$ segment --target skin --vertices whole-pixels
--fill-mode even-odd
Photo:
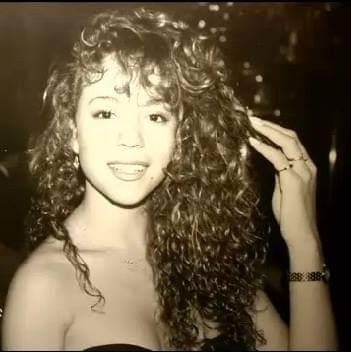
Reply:
[[[84,88],[78,104],[76,118],[77,130],[76,137],[73,141],[73,149],[79,156],[82,168],[87,179],[86,198],[94,196],[95,189],[112,203],[122,206],[134,206],[146,198],[151,192],[165,177],[162,169],[166,167],[170,160],[173,150],[175,133],[177,125],[177,118],[168,111],[163,103],[155,104],[140,85],[137,77],[133,77],[126,92],[116,93],[114,88],[117,82],[127,79],[111,57],[105,60],[103,67],[106,71],[102,79]],[[128,182],[120,181],[112,174],[107,166],[108,162],[121,161],[132,161],[134,160],[144,161],[148,164],[145,176],[137,182]]]
[[[150,268],[146,262],[144,240],[147,224],[147,217],[144,208],[147,197],[164,179],[163,169],[169,163],[175,143],[177,116],[172,115],[163,104],[155,104],[139,84],[137,77],[129,82],[130,94],[122,91],[115,92],[116,82],[125,81],[125,76],[111,56],[104,61],[105,73],[101,80],[84,88],[77,107],[76,124],[72,126],[74,133],[72,148],[79,156],[81,166],[86,178],[86,191],[82,204],[66,219],[65,224],[73,241],[80,250],[80,254],[89,267],[92,283],[102,291],[106,299],[105,314],[96,314],[89,309],[97,300],[83,293],[78,286],[71,265],[64,256],[61,243],[50,237],[32,255],[16,274],[10,290],[4,327],[4,347],[10,349],[30,348],[35,349],[40,345],[50,349],[82,349],[91,346],[112,343],[132,343],[152,349],[161,347],[162,343],[159,338],[159,327],[156,327],[153,314],[156,307],[155,295]],[[149,165],[141,178],[131,182],[118,179],[107,165],[112,161],[125,161],[141,160]],[[130,271],[128,267],[121,263],[121,258],[137,258],[144,258],[142,270]],[[17,319],[25,305],[28,320],[22,319],[23,327]],[[41,320],[32,326],[29,320],[40,313],[35,310],[40,310]],[[23,297],[24,287],[27,294]],[[115,270],[106,270],[107,266]],[[31,297],[32,302],[25,301]]]
[[[277,173],[275,177],[275,186],[272,200],[272,204],[274,215],[280,226],[281,233],[285,241],[289,247],[293,247],[305,241],[315,240],[319,241],[318,232],[316,222],[316,181],[317,169],[295,132],[268,121],[252,117],[251,121],[256,130],[267,137],[276,144],[282,148],[282,151],[276,148],[271,147],[252,138],[250,140],[252,146],[269,161],[272,163],[276,170],[280,170],[290,164],[288,158],[298,158],[302,155],[303,159],[292,161],[289,169]]]
[[[121,257],[125,256],[131,258],[144,255],[145,249],[144,237],[148,221],[143,207],[148,196],[164,178],[162,169],[169,162],[174,148],[177,119],[171,115],[167,123],[159,123],[149,116],[160,113],[160,106],[151,105],[146,107],[149,98],[135,79],[130,86],[130,95],[119,92],[117,102],[114,87],[117,78],[123,79],[114,61],[105,60],[106,73],[102,80],[84,89],[78,105],[72,148],[79,155],[81,166],[86,176],[86,192],[83,202],[71,215],[65,223],[83,258],[90,268],[92,282],[102,291],[106,299],[105,314],[96,314],[89,310],[95,299],[83,293],[78,287],[71,264],[67,262],[62,251],[62,244],[50,238],[36,250],[26,263],[18,270],[11,284],[5,311],[3,331],[3,349],[37,349],[43,346],[47,349],[82,349],[93,346],[114,343],[129,343],[156,350],[164,347],[160,334],[162,327],[156,326],[153,315],[156,304],[150,269],[145,262],[142,270],[130,271],[125,265],[121,265]],[[277,174],[272,202],[273,210],[289,249],[291,270],[300,271],[320,270],[323,261],[315,216],[315,198],[316,168],[294,132],[275,124],[252,118],[252,125],[260,132],[281,147],[282,151],[250,138],[251,146],[270,161],[277,171],[288,165],[287,157],[296,158],[302,153],[308,160],[292,162],[292,167]],[[259,311],[253,317],[258,329],[263,330],[268,344],[257,348],[263,350],[314,349],[336,349],[337,342],[328,288],[324,282],[290,283],[291,320],[289,330],[264,292],[258,292],[255,304]],[[115,177],[107,165],[109,160],[142,158],[149,166],[141,179],[133,182],[122,181]],[[214,328],[206,332],[208,337],[217,336]],[[166,114],[165,108],[161,107],[162,113]],[[109,118],[100,119],[102,115]]]
[[[251,117],[251,121],[256,130],[268,138],[280,148],[275,148],[250,137],[250,142],[254,149],[271,162],[277,172],[275,179],[275,186],[272,199],[272,206],[275,217],[280,226],[280,231],[289,251],[290,267],[290,272],[302,272],[321,271],[324,263],[322,248],[316,221],[316,189],[317,169],[298,137],[296,132],[282,127],[274,123],[260,119],[256,117]],[[310,281],[308,282],[290,282],[289,286],[290,294],[290,321],[289,332],[286,346],[290,350],[304,350],[308,349],[333,350],[338,350],[338,341],[328,284],[322,281]]]
[[[145,245],[142,241],[146,230],[147,221],[144,209],[145,202],[149,194],[160,184],[165,177],[163,170],[171,159],[175,143],[175,139],[178,117],[171,113],[164,104],[154,103],[143,88],[139,84],[137,76],[132,79],[129,85],[130,94],[124,92],[116,93],[114,89],[116,82],[129,82],[112,57],[107,57],[104,62],[105,73],[102,79],[95,83],[84,88],[78,104],[72,149],[79,155],[81,167],[86,177],[86,191],[83,202],[73,214],[73,218],[80,223],[80,227],[89,228],[89,233],[98,231],[105,234],[96,239],[96,235],[90,237],[97,247],[120,248],[137,248],[141,251]],[[108,165],[112,162],[134,162],[134,160],[146,162],[148,166],[142,178],[131,182],[118,179]],[[84,234],[85,240],[88,234]]]

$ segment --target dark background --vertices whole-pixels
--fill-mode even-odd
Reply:
[[[350,324],[347,294],[349,255],[348,247],[350,206],[350,151],[351,127],[349,111],[350,56],[350,7],[344,3],[331,2],[307,3],[192,3],[143,3],[144,6],[173,12],[188,22],[210,30],[218,35],[218,40],[232,68],[232,82],[238,97],[256,114],[296,130],[318,168],[318,221],[326,258],[332,271],[331,290],[342,347],[350,347]],[[89,15],[108,8],[139,5],[135,3],[0,3],[0,163],[7,171],[0,171],[0,307],[4,301],[8,284],[21,258],[23,239],[23,217],[27,209],[30,193],[30,183],[27,176],[24,153],[30,134],[42,128],[45,122],[39,113],[44,86],[52,63],[67,53],[82,27],[82,21]],[[258,157],[256,161],[261,173],[262,202],[272,229],[270,233],[271,251],[267,265],[270,275],[269,289],[283,316],[287,319],[286,303],[287,292],[280,280],[287,265],[286,250],[270,212],[270,199],[273,186],[273,171],[269,163]]]

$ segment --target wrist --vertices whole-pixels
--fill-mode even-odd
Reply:
[[[299,253],[303,254],[307,254],[317,252],[321,252],[322,250],[322,246],[321,241],[319,237],[319,234],[314,232],[310,232],[312,233],[301,236],[296,235],[291,237],[298,239],[294,242],[292,241],[286,242],[287,247],[289,252],[289,255],[294,255]]]
[[[288,280],[289,282],[294,281],[292,282],[299,281],[297,282],[314,281],[322,281],[326,283],[328,283],[330,278],[330,273],[329,269],[326,264],[323,264],[322,269],[323,270],[319,270],[304,272],[288,272],[287,274]]]
[[[288,248],[289,252],[290,271],[318,271],[322,270],[324,262],[324,258],[320,241],[316,240],[310,240],[312,241],[305,242],[299,245]]]

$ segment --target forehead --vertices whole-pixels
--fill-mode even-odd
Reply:
[[[109,55],[103,59],[101,66],[102,70],[102,73],[91,73],[88,77],[88,83],[85,84],[83,88],[82,95],[92,98],[95,96],[104,95],[115,97],[119,100],[137,99],[138,104],[146,105],[152,103],[161,103],[160,100],[161,96],[154,95],[151,97],[150,95],[141,84],[140,75],[140,70],[136,67],[130,66],[127,72],[113,55]],[[161,77],[156,69],[147,76],[148,81],[153,85],[157,86],[161,81]]]

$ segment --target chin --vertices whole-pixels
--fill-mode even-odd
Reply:
[[[126,208],[136,208],[141,206],[145,204],[149,198],[153,190],[154,189],[147,189],[140,187],[127,187],[127,185],[124,187],[116,187],[111,193],[111,189],[108,191],[102,193],[105,198],[109,200],[111,204]]]
[[[145,204],[148,198],[148,196],[142,197],[131,197],[130,195],[125,197],[124,197],[120,195],[113,197],[109,198],[109,199],[111,203],[120,207],[133,209],[131,208],[137,208]]]
[[[126,208],[136,208],[145,204],[155,189],[163,183],[165,177],[164,174],[145,178],[135,181],[122,181],[109,178],[102,182],[97,179],[87,179],[87,180],[91,187],[91,191],[102,196],[111,204]]]
[[[108,191],[104,194],[108,195],[111,202],[116,205],[128,208],[133,208],[141,206],[147,202],[153,192],[157,188],[162,184],[166,177],[163,174],[152,177],[148,177],[135,182],[125,182],[119,183],[117,187],[109,187],[109,193]]]

